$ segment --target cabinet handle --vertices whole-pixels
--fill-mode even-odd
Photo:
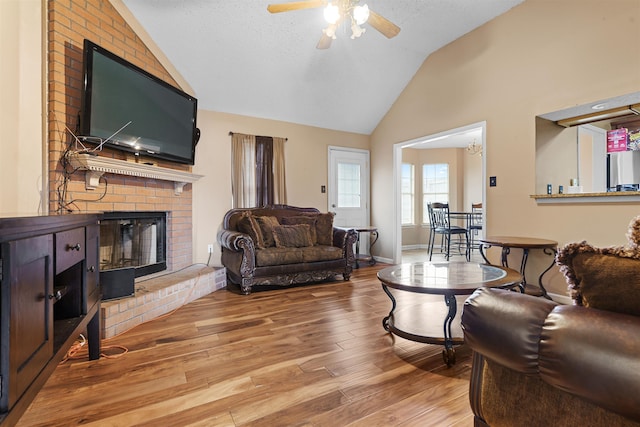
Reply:
[[[90,266],[88,269],[89,272],[95,272],[95,266]]]
[[[67,250],[74,250],[79,251],[81,250],[81,246],[80,243],[76,243],[75,245],[67,244]]]

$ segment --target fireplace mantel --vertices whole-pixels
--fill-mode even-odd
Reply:
[[[183,190],[184,185],[195,182],[203,176],[188,172],[139,163],[135,163],[111,158],[84,153],[72,153],[67,154],[68,159],[74,168],[86,171],[85,180],[85,189],[92,190],[98,187],[100,177],[105,173],[109,173],[149,178],[170,181],[174,182],[175,195],[181,194]]]

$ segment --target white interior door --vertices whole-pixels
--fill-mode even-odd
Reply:
[[[369,225],[370,214],[369,209],[370,204],[369,185],[369,151],[335,147],[329,147],[328,210],[335,213],[334,224],[338,226],[355,228]],[[360,249],[361,253],[367,253],[368,243],[363,232]]]

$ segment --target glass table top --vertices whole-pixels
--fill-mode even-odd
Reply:
[[[517,271],[507,268],[478,263],[460,262],[424,262],[422,263],[401,264],[388,267],[378,272],[378,279],[388,287],[412,292],[438,294],[469,294],[479,287],[483,286],[496,287],[513,287],[522,281],[522,276]]]

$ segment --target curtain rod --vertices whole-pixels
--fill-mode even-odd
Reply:
[[[233,131],[229,131],[229,134],[227,135],[232,136],[234,135],[234,132]],[[284,138],[285,141],[288,141],[288,138]],[[261,136],[264,137],[266,136]]]

